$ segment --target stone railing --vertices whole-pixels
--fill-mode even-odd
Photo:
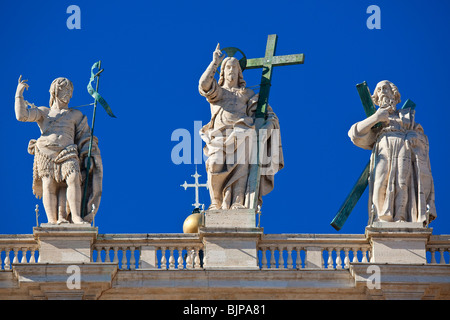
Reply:
[[[11,270],[12,264],[21,263],[34,263],[38,262],[38,244],[32,235],[19,235],[0,235],[0,270]]]
[[[120,269],[124,270],[147,269],[198,269],[202,268],[203,245],[197,234],[107,234],[98,236],[93,246],[92,262],[117,262]]]
[[[427,262],[430,264],[450,264],[450,235],[432,235],[426,247],[427,251]]]
[[[313,234],[262,234],[257,243],[257,266],[263,270],[327,269],[331,270],[348,268],[350,263],[361,262],[369,262],[372,248],[365,235],[351,235],[339,234],[335,235]],[[91,257],[91,263],[117,263],[120,270],[152,269],[161,270],[203,270],[204,249],[202,241],[198,234],[99,234],[92,244]],[[0,270],[11,270],[13,264],[34,263],[39,263],[39,245],[33,235],[0,235]],[[431,235],[426,247],[427,253],[426,259],[428,264],[450,264],[450,235]]]
[[[270,269],[274,270],[287,269],[300,269],[309,268],[332,269],[341,269],[349,267],[350,262],[368,262],[370,259],[370,253],[371,247],[364,235],[331,235],[299,234],[272,234],[264,235],[258,245],[258,264],[261,269]]]

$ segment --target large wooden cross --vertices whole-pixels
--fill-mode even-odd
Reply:
[[[353,209],[367,187],[370,171],[370,161],[369,161],[349,194],[336,215],[330,224],[338,231],[341,229]],[[356,85],[366,116],[369,117],[375,113],[376,109],[373,103],[369,89],[365,81]],[[408,99],[407,99],[401,109],[409,108],[414,109],[415,107],[415,103]],[[373,128],[380,127],[381,123],[377,123]],[[369,217],[371,221],[374,217]]]
[[[263,69],[262,73],[259,96],[256,113],[255,126],[257,137],[257,164],[251,165],[249,178],[250,196],[249,208],[256,210],[258,202],[258,196],[260,183],[259,146],[259,130],[264,124],[266,120],[268,103],[273,70],[274,66],[282,66],[300,64],[304,64],[304,54],[297,54],[278,56],[275,55],[276,47],[278,38],[276,34],[268,35],[265,56],[261,58],[248,59],[247,62],[246,69],[252,69],[261,68]]]

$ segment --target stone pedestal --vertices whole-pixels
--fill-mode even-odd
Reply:
[[[204,263],[204,268],[208,270],[255,270],[259,269],[257,262],[257,243],[263,233],[261,228],[256,228],[255,210],[241,209],[238,210],[213,210],[205,212],[204,226],[200,228],[199,233],[203,243],[205,252]]]
[[[41,226],[33,228],[33,234],[39,245],[39,263],[87,263],[91,262],[91,247],[98,234],[98,229],[89,225],[81,225],[69,224],[61,225],[41,224]]]
[[[375,263],[406,264],[426,264],[426,245],[428,240],[432,233],[432,228],[424,228],[422,223],[398,222],[376,222],[366,228],[366,236],[369,240],[372,246],[372,253],[370,262]]]

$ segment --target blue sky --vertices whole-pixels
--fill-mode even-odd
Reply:
[[[189,130],[193,144],[195,120],[206,124],[210,118],[209,104],[198,92],[198,79],[210,62],[217,43],[224,47],[238,47],[250,58],[263,57],[268,34],[278,34],[277,55],[305,53],[305,64],[275,68],[269,101],[280,120],[285,166],[276,176],[274,191],[264,198],[261,221],[265,233],[338,233],[329,225],[368,161],[371,152],[353,145],[347,135],[350,125],[366,117],[354,85],[366,80],[372,91],[378,81],[388,79],[397,85],[404,101],[409,98],[417,104],[416,120],[422,124],[430,142],[431,169],[434,176],[438,219],[431,224],[436,235],[449,233],[449,175],[448,165],[450,136],[446,110],[450,83],[449,36],[450,32],[449,1],[424,1],[245,1],[214,2],[210,1],[27,1],[2,1],[0,5],[0,66],[1,143],[0,172],[2,184],[0,230],[2,234],[31,233],[35,222],[35,204],[41,207],[40,222],[46,222],[42,202],[31,193],[33,157],[27,153],[28,140],[40,137],[36,123],[20,123],[14,117],[14,96],[19,74],[29,81],[30,88],[25,93],[25,99],[38,105],[48,106],[50,84],[55,77],[65,76],[74,83],[74,95],[70,105],[75,106],[93,102],[86,89],[92,64],[101,59],[104,70],[99,89],[117,117],[111,118],[99,107],[94,134],[99,138],[104,167],[103,196],[96,222],[100,233],[182,233],[183,220],[193,211],[194,189],[185,190],[179,185],[193,182],[194,164],[174,164],[170,153],[178,142],[170,139],[175,129]],[[368,219],[367,190],[339,233],[363,233]],[[381,8],[381,30],[369,30],[366,25],[368,7],[373,4]],[[66,10],[72,4],[81,8],[81,29],[68,30],[66,24],[69,15]],[[244,76],[249,86],[259,85],[261,70],[246,70]],[[202,189],[199,201],[209,206],[209,194]],[[201,182],[207,182],[203,163],[198,166]],[[82,111],[92,120],[92,107],[82,107]]]

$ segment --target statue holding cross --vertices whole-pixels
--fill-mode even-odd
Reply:
[[[212,61],[201,77],[199,83],[199,92],[210,103],[212,120],[200,130],[200,134],[206,145],[203,150],[208,157],[206,165],[211,202],[209,210],[218,209],[255,209],[262,204],[262,196],[267,194],[274,188],[274,176],[284,165],[278,119],[268,102],[273,67],[277,65],[283,65],[303,63],[303,55],[275,56],[277,35],[269,35],[265,57],[256,59],[246,59],[244,64],[232,56],[225,57],[218,44],[214,52]],[[259,95],[247,87],[243,75],[243,68],[263,68],[263,72]],[[213,77],[221,63],[220,76],[218,81]]]
[[[369,212],[374,212],[371,221],[420,222],[426,225],[436,217],[434,187],[430,164],[428,139],[421,125],[415,121],[415,104],[408,100],[402,108],[397,110],[396,106],[400,103],[400,94],[396,86],[392,82],[384,80],[378,83],[371,97],[372,103],[380,107],[372,114],[368,114],[367,118],[354,124],[350,129],[348,134],[354,144],[364,149],[372,150],[371,158],[368,172],[369,194]]]

